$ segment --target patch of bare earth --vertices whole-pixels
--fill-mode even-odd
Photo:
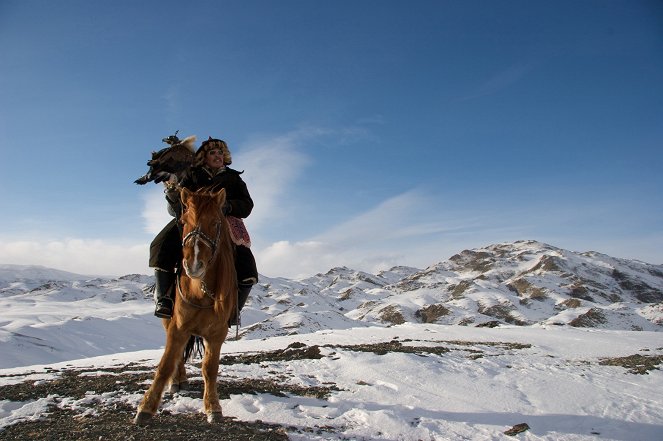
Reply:
[[[659,355],[647,355],[635,354],[630,356],[602,359],[599,364],[609,366],[618,366],[626,368],[631,374],[640,374],[642,375],[647,374],[652,370],[660,370],[659,365],[663,364],[663,356]]]

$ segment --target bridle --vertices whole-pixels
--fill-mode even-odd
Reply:
[[[215,239],[210,238],[205,232],[204,233],[198,224],[192,231],[185,235],[182,241],[182,247],[186,246],[187,242],[194,239],[200,239],[200,241],[211,249],[212,253],[207,263],[207,266],[212,262],[216,255],[222,230],[222,226],[221,223],[225,220],[221,219],[216,224],[217,230]],[[189,306],[199,309],[210,309],[214,307],[216,302],[216,299],[213,293],[209,291],[203,279],[200,280],[200,287],[204,294],[213,301],[211,305],[199,305],[187,299],[182,290],[180,282],[182,276],[178,274],[176,286],[177,291],[182,301]],[[238,303],[236,301],[235,306],[235,315],[239,318],[240,312]],[[239,338],[239,319],[236,327],[236,338]]]
[[[209,247],[212,253],[206,264],[208,265],[215,259],[221,234],[221,220],[216,223],[217,230],[215,239],[210,238],[198,225],[182,239],[182,247],[186,246],[187,242],[194,239],[199,239],[201,243]],[[182,300],[189,305],[201,309],[213,308],[214,304],[207,306],[198,305],[186,299],[180,285],[180,276],[177,279],[177,289]],[[205,283],[201,278],[201,289],[205,295],[213,301],[216,301],[214,294],[210,292]]]
[[[206,233],[201,230],[200,226],[196,225],[196,227],[183,238],[182,243],[182,247],[186,246],[188,241],[193,238],[200,238],[201,242],[210,248],[212,252],[212,254],[208,262],[212,260],[216,255],[217,250],[221,232],[221,226],[220,221],[216,223],[217,230],[215,239],[210,238]]]

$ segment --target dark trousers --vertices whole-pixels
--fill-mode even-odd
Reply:
[[[149,267],[156,268],[167,271],[173,271],[180,266],[182,259],[182,254],[181,233],[176,219],[173,219],[159,232],[150,245],[150,250]],[[235,266],[237,274],[238,283],[244,283],[253,284],[258,282],[258,272],[254,256],[249,248],[240,245],[235,247]]]

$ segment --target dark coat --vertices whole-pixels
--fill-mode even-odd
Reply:
[[[180,184],[183,187],[193,191],[208,187],[212,190],[226,189],[226,201],[225,214],[240,218],[245,218],[249,216],[253,208],[254,204],[249,193],[246,185],[240,176],[242,172],[237,171],[226,167],[214,175],[211,171],[201,165],[190,169]],[[179,218],[181,214],[181,202],[179,196],[179,191],[166,192],[166,198],[175,216]]]
[[[179,185],[192,191],[207,187],[213,190],[226,189],[226,205],[223,210],[229,215],[240,218],[245,218],[249,216],[254,206],[246,185],[240,176],[242,172],[227,168],[213,175],[206,167],[198,166],[190,169]],[[181,260],[181,233],[178,227],[178,220],[182,211],[182,207],[179,190],[166,191],[166,199],[169,204],[169,211],[175,218],[154,239],[150,248],[150,267],[171,271]],[[239,283],[256,283],[258,279],[258,274],[254,257],[249,248],[242,246],[236,246],[235,264]]]

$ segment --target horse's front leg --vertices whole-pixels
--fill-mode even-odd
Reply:
[[[185,362],[184,356],[182,356],[171,378],[169,392],[172,393],[176,393],[187,388],[188,383],[186,375]],[[172,319],[163,319],[162,322],[164,329],[167,335],[169,325],[171,320]]]
[[[222,419],[222,410],[219,399],[217,389],[217,380],[221,346],[224,339],[214,339],[213,341],[209,339],[205,339],[205,352],[202,367],[202,371],[204,382],[204,394],[203,398],[204,406],[204,410],[207,415],[208,422],[213,423],[219,423]]]
[[[173,326],[168,329],[165,350],[157,369],[151,386],[146,392],[142,401],[138,408],[134,423],[140,425],[146,424],[156,412],[160,403],[164,389],[174,372],[178,362],[182,357],[184,347],[189,337],[187,333],[181,332],[177,330]]]

